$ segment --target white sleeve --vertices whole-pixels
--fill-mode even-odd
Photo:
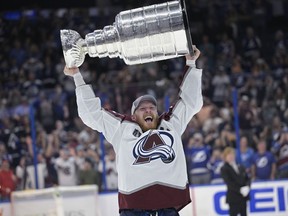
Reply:
[[[79,72],[73,75],[74,81],[76,87],[83,85],[85,85],[86,84],[83,78],[81,73]]]
[[[101,107],[101,103],[100,98],[95,96],[94,92],[91,86],[85,84],[83,85],[79,85],[76,89],[76,99],[78,110],[79,116],[84,123],[91,128],[98,131],[98,132],[102,132],[108,142],[112,143],[113,138],[117,131],[120,127],[121,123],[121,119],[112,114],[111,112],[107,111]]]
[[[203,105],[202,88],[202,69],[198,69],[194,66],[188,68],[186,72],[180,88],[179,98],[177,102],[173,108],[171,116],[170,121],[173,125],[180,135],[184,132],[189,122],[195,114],[199,112]]]
[[[186,61],[186,65],[192,67],[196,67],[196,61],[194,60],[189,59],[187,60]]]

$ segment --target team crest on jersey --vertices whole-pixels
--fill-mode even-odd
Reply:
[[[268,158],[266,157],[261,157],[261,158],[257,160],[257,167],[262,168],[266,166],[267,166],[268,162]]]
[[[200,163],[205,161],[207,159],[207,155],[206,155],[205,151],[200,151],[192,155],[192,161],[196,163]]]
[[[133,154],[136,160],[134,161],[133,165],[141,164],[145,163],[149,163],[153,160],[160,159],[165,163],[171,163],[175,158],[175,153],[172,147],[174,143],[174,139],[172,135],[168,132],[167,131],[163,131],[151,130],[148,134],[144,136],[138,141],[134,147],[133,152]]]

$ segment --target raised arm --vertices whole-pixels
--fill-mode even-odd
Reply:
[[[84,123],[91,128],[98,131],[103,133],[108,142],[112,143],[113,138],[115,134],[119,128],[121,123],[121,117],[115,113],[106,110],[102,108],[100,98],[95,96],[94,92],[91,86],[86,84],[79,70],[79,68],[75,67],[71,68],[65,67],[64,72],[67,76],[73,76],[76,87],[76,99],[78,111],[79,116]]]
[[[197,69],[195,62],[200,55],[200,51],[194,45],[195,54],[192,56],[186,55],[186,64],[188,67],[184,75],[184,77],[180,86],[179,98],[175,105],[171,108],[170,112],[171,116],[170,121],[178,131],[179,134],[182,134],[185,130],[189,122],[195,114],[199,112],[202,107],[203,103],[202,90],[202,69]]]

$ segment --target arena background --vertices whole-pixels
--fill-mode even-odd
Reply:
[[[64,62],[60,39],[60,29],[73,29],[79,32],[82,36],[97,29],[113,24],[115,16],[121,11],[166,1],[115,0],[97,1],[65,1],[38,1],[34,0],[20,1],[11,0],[0,6],[0,164],[5,160],[9,161],[12,170],[15,175],[21,159],[26,158],[27,166],[36,167],[39,162],[46,164],[48,174],[44,183],[44,188],[50,188],[58,184],[53,162],[59,155],[60,149],[68,148],[72,157],[77,157],[79,150],[84,149],[86,156],[92,158],[94,168],[100,177],[97,183],[100,192],[99,201],[102,215],[106,216],[111,201],[111,209],[117,210],[116,184],[117,176],[111,147],[101,135],[84,126],[77,116],[75,102],[74,85],[71,79],[63,75]],[[203,84],[204,106],[200,113],[189,124],[182,139],[186,149],[193,146],[194,136],[198,131],[202,134],[204,144],[211,152],[216,146],[222,149],[226,146],[239,147],[240,136],[245,135],[251,148],[256,152],[259,139],[265,139],[269,151],[275,156],[275,161],[279,162],[278,144],[282,142],[287,146],[288,140],[280,141],[287,131],[288,109],[287,110],[288,87],[288,3],[284,0],[187,0],[192,40],[202,52],[197,64],[198,68],[203,68]],[[120,59],[100,58],[90,58],[86,56],[85,62],[81,67],[86,81],[92,84],[97,95],[101,96],[104,106],[129,115],[131,102],[138,96],[144,93],[154,94],[159,100],[159,112],[164,111],[174,102],[178,92],[178,86],[185,62],[183,57],[142,65],[128,66]],[[253,182],[252,199],[249,205],[249,215],[287,215],[288,193],[287,183],[276,174],[273,179]],[[227,207],[224,203],[225,188],[223,184],[209,185],[191,185],[191,195],[194,201],[182,215],[227,215]],[[4,215],[10,216],[10,200],[1,197],[0,209],[4,207]],[[41,184],[31,177],[28,189],[41,188]],[[16,191],[23,191],[22,179],[18,177]],[[187,150],[187,163],[189,169],[191,156]],[[210,208],[203,204],[209,203]]]

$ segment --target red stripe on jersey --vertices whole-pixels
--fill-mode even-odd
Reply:
[[[178,98],[174,104],[170,106],[168,111],[160,115],[159,120],[160,120],[159,122],[163,119],[167,121],[169,121],[171,117],[173,110],[177,103],[181,98]],[[184,69],[184,71],[182,77],[181,82],[179,86],[181,86],[184,81],[187,74],[188,70],[190,67],[186,65]],[[179,96],[179,93],[178,94]]]
[[[137,123],[133,120],[132,120],[131,116],[126,115],[122,114],[119,113],[112,110],[107,109],[103,109],[107,112],[111,114],[109,115],[111,115],[118,119],[122,122],[124,121],[128,121],[130,122]]]
[[[133,209],[150,210],[154,210],[166,208],[171,208],[173,207],[178,210],[182,209],[184,207],[191,202],[189,188],[188,184],[185,189],[181,190],[182,189],[177,189],[161,185],[154,185],[128,195],[119,192],[118,197],[119,206],[120,210],[125,209]]]

